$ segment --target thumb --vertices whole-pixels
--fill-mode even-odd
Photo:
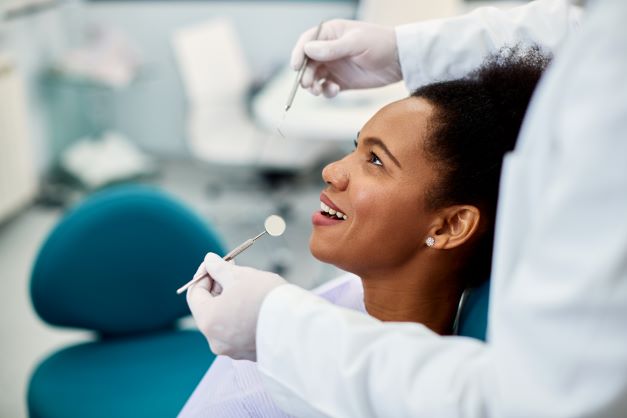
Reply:
[[[359,40],[354,37],[349,35],[346,35],[338,39],[324,41],[326,40],[310,41],[304,45],[304,51],[307,56],[314,60],[321,62],[325,62],[348,58],[360,54],[363,49],[358,43]]]
[[[204,263],[205,269],[209,274],[211,278],[220,284],[222,288],[226,288],[233,280],[234,275],[232,270],[236,267],[231,263],[226,261],[221,257],[214,253],[208,253],[205,258]]]

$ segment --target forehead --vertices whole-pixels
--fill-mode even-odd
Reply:
[[[422,150],[423,142],[428,132],[429,120],[434,110],[432,105],[426,99],[414,97],[409,97],[404,99],[391,103],[381,109],[365,124],[360,133],[360,137],[376,137],[382,140],[391,151],[398,153],[397,158],[401,159],[409,150]]]

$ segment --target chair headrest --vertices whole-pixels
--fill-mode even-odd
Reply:
[[[472,337],[484,341],[486,338],[490,284],[489,280],[475,288],[471,289],[469,294],[462,307],[459,319],[458,335]]]

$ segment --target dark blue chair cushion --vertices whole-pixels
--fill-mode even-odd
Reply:
[[[175,417],[182,407],[214,359],[205,338],[198,331],[178,331],[174,332],[153,333],[135,337],[114,339],[77,345],[58,352],[41,363],[31,378],[28,395],[28,405],[30,418],[106,418]]]
[[[121,186],[98,193],[71,211],[49,235],[38,255],[31,278],[31,298],[35,309],[42,319],[53,325],[91,329],[106,335],[126,334],[171,327],[177,319],[189,313],[184,296],[175,294],[176,289],[192,277],[205,254],[210,251],[223,254],[224,248],[217,236],[200,218],[170,197],[155,189],[139,186]]]

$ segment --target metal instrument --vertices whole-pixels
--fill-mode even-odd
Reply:
[[[247,240],[234,249],[222,258],[226,261],[229,261],[233,259],[251,246],[252,246],[255,241],[267,233],[272,236],[279,236],[283,234],[286,228],[285,220],[277,215],[272,215],[265,219],[264,225],[265,230],[254,237]],[[207,277],[206,273],[195,277],[177,290],[177,294],[180,294],[187,290],[190,286]]]

